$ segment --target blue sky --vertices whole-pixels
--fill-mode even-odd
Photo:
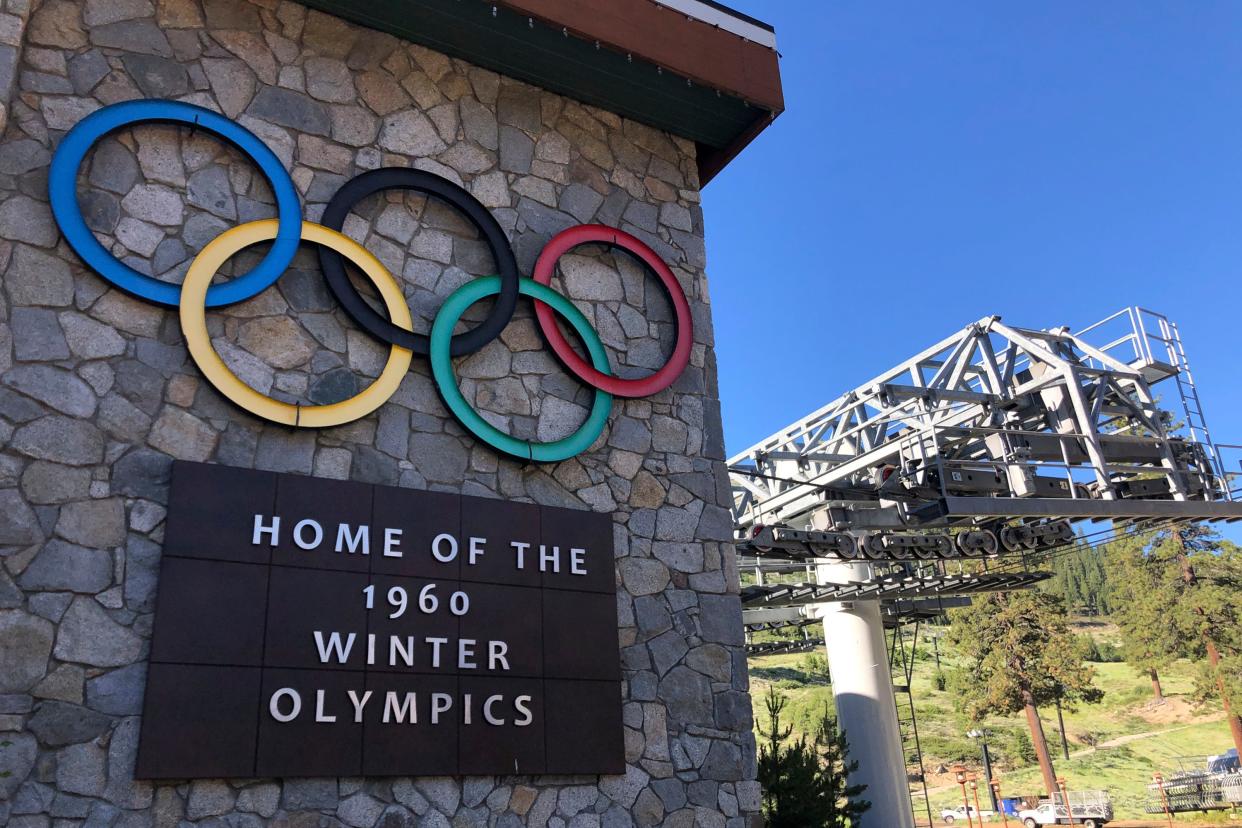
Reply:
[[[1242,443],[1242,390],[1237,365],[1242,219],[1242,2],[1069,2],[1011,3],[732,0],[734,7],[776,26],[787,111],[704,190],[708,255],[727,451],[737,452],[970,322],[994,313],[1019,326],[1079,328],[1132,303],[1163,311],[1179,323],[1215,440]]]

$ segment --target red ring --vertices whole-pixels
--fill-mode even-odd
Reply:
[[[660,279],[672,303],[675,317],[676,337],[673,351],[667,363],[652,375],[637,379],[626,379],[601,373],[580,357],[567,342],[556,323],[553,310],[542,302],[535,301],[537,320],[540,328],[554,352],[571,373],[587,384],[620,397],[631,398],[649,396],[671,386],[689,362],[693,340],[692,317],[687,297],[669,267],[641,240],[623,231],[603,225],[592,224],[571,227],[554,236],[542,250],[534,268],[533,280],[549,287],[555,264],[561,256],[576,246],[589,243],[604,243],[624,249],[642,260]]]

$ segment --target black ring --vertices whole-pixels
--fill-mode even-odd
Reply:
[[[320,224],[342,233],[346,218],[353,206],[369,195],[389,189],[413,190],[437,197],[463,213],[479,230],[490,249],[498,270],[501,286],[488,316],[476,327],[451,338],[450,355],[459,356],[475,352],[497,338],[513,317],[519,293],[519,275],[514,253],[504,232],[490,211],[463,188],[436,174],[416,169],[389,167],[365,172],[344,183],[327,205]],[[429,356],[430,342],[428,335],[405,330],[393,324],[370,306],[356,290],[346,274],[343,257],[336,251],[321,245],[319,252],[320,265],[331,290],[348,314],[361,328],[381,342],[406,348],[419,355]]]

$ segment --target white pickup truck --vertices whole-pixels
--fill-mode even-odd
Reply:
[[[1076,825],[1082,828],[1100,828],[1113,819],[1113,810],[1108,793],[1101,791],[1070,792],[1068,807],[1061,795],[1056,793],[1054,800],[1041,802],[1037,808],[1018,811],[1018,819],[1025,828],[1033,828],[1050,825]]]
[[[963,823],[972,822],[981,822],[985,819],[990,821],[996,816],[995,812],[990,810],[977,811],[972,805],[969,809],[969,819],[966,805],[943,809],[941,813],[942,821],[948,825],[955,825],[959,822]]]

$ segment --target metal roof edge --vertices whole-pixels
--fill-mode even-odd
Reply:
[[[774,50],[777,48],[775,31],[774,27],[710,0],[651,0],[657,4],[676,11]]]

